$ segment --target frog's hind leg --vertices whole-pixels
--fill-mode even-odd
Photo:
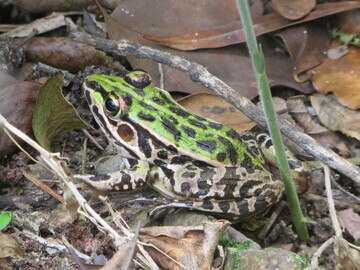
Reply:
[[[301,161],[294,156],[292,152],[285,148],[285,152],[291,171],[292,176],[297,186],[297,192],[301,194],[307,190],[310,182],[311,176],[311,171],[307,164]],[[264,133],[256,135],[256,139],[259,145],[259,147],[263,154],[266,161],[276,167],[277,167],[275,150],[270,135]]]
[[[164,196],[173,200],[172,202],[162,206],[157,207],[155,211],[167,207],[177,207],[186,208],[209,212],[216,214],[223,214],[244,217],[252,216],[268,208],[279,200],[283,191],[283,184],[280,180],[272,179],[270,173],[262,170],[258,171],[253,174],[246,174],[246,169],[241,167],[227,167],[197,166],[190,164],[181,168],[172,168],[171,172],[164,171],[161,167],[154,168],[150,173],[149,185]]]

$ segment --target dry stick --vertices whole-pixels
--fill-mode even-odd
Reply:
[[[252,120],[258,122],[262,127],[266,127],[266,121],[263,112],[256,107],[251,101],[244,97],[242,97],[233,89],[225,83],[207,71],[207,69],[201,65],[174,55],[144,46],[132,41],[124,40],[114,41],[93,37],[83,32],[77,32],[72,35],[76,40],[84,42],[93,46],[105,52],[120,56],[133,56],[144,59],[150,59],[170,66],[184,72],[190,76],[191,80],[210,89],[217,94],[232,104]],[[309,154],[352,179],[360,185],[360,168],[342,158],[332,151],[325,148],[319,144],[311,137],[299,131],[286,120],[279,119],[280,131],[291,140],[301,147]]]

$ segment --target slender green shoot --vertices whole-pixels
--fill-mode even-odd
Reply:
[[[275,150],[276,154],[277,162],[279,166],[281,177],[285,186],[285,190],[290,209],[293,222],[300,239],[306,241],[309,237],[308,231],[306,226],[305,219],[301,211],[300,205],[296,190],[291,174],[290,169],[284,150],[281,134],[277,124],[277,119],[275,111],[272,104],[271,94],[266,74],[265,68],[264,57],[261,48],[258,46],[252,23],[247,0],[237,0],[237,6],[245,34],[249,51],[258,86],[260,95],[268,126]]]

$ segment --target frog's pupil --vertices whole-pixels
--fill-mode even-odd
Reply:
[[[113,112],[117,110],[118,109],[116,104],[113,99],[109,98],[105,101],[105,105],[106,109],[110,112]]]

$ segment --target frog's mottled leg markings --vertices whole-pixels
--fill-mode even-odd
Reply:
[[[149,164],[146,162],[142,162],[140,161],[129,170],[125,169],[103,175],[97,176],[93,176],[75,175],[74,178],[81,181],[91,188],[97,191],[97,192],[106,194],[112,191],[118,191],[122,192],[131,191],[139,188],[143,186],[146,182],[146,178],[149,171]]]
[[[285,153],[290,167],[293,179],[296,179],[297,189],[297,193],[302,193],[306,191],[310,182],[311,176],[311,171],[307,164],[299,160],[287,149],[285,149]],[[269,135],[265,134],[258,134],[256,137],[260,148],[265,158],[265,160],[275,166],[277,166],[276,161],[275,150],[271,139]]]
[[[217,213],[225,213],[245,217],[258,213],[264,209],[266,209],[278,201],[283,191],[283,183],[279,180],[274,180],[269,172],[259,171],[254,174],[249,174],[245,168],[237,167],[228,167],[196,166],[189,163],[184,165],[171,166],[171,169],[164,170],[163,166],[154,167],[149,174],[149,178],[148,182],[150,186],[167,198],[173,198],[179,200],[175,203],[168,206],[188,208]],[[258,175],[258,179],[253,179],[254,175]],[[168,170],[173,174],[169,174]],[[173,181],[175,177],[176,181]]]

